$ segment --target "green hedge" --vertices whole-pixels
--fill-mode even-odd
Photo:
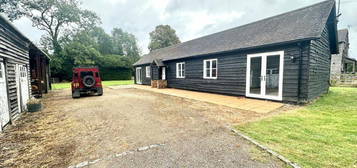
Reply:
[[[102,80],[130,80],[132,77],[132,71],[131,69],[123,68],[100,68],[100,72]]]

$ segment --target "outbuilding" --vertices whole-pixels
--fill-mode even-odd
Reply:
[[[36,57],[36,55],[46,55],[38,48],[9,22],[4,17],[0,16],[0,131],[13,120],[17,118],[21,113],[27,110],[27,104],[30,98],[32,97],[31,90],[30,61],[30,57]],[[33,49],[36,53],[30,54]]]
[[[348,29],[342,29],[338,31],[338,38],[339,50],[339,54],[333,54],[331,60],[331,80],[340,80],[341,75],[344,74],[352,74],[356,73],[356,61],[354,58],[350,57],[349,48],[350,45],[349,40],[349,33]]]
[[[46,94],[51,89],[50,76],[50,65],[49,67],[50,58],[49,56],[35,45],[31,43],[29,52],[30,58],[30,69],[31,83],[31,87],[32,95],[35,97],[39,98],[43,96],[43,94]]]
[[[262,99],[287,102],[307,102],[329,91],[330,62],[332,54],[338,54],[338,40],[335,1],[329,0],[306,7],[248,24],[161,49],[155,50],[144,56],[134,65],[136,71],[135,76],[136,84],[152,85],[154,87],[166,85],[167,87],[248,97]]]

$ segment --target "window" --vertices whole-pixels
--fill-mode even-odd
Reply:
[[[185,78],[185,63],[183,62],[179,62],[181,63],[176,63],[176,78]]]
[[[166,80],[166,67],[162,67],[162,80]]]
[[[25,67],[20,66],[20,77],[26,77],[26,71]]]
[[[150,66],[146,66],[146,77],[149,78],[152,76],[149,74],[151,74],[151,70]]]
[[[80,71],[80,75],[83,79],[85,76],[93,76],[94,75],[92,71],[82,71],[81,73]]]
[[[204,72],[203,78],[206,79],[217,79],[218,70],[218,66],[217,63],[218,63],[217,59],[210,59],[208,60],[204,60],[204,70],[203,74]]]

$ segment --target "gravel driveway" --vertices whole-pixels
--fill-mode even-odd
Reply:
[[[4,149],[0,156],[0,167],[66,167],[79,164],[86,165],[86,161],[98,161],[88,167],[282,167],[281,162],[258,150],[247,142],[231,133],[224,127],[228,124],[237,123],[258,118],[261,114],[205,103],[131,88],[112,89],[106,88],[103,96],[84,97],[79,99],[71,99],[70,90],[53,91],[45,100],[46,107],[41,113],[27,114],[17,123],[0,136],[0,148]],[[144,148],[153,144],[164,144],[153,148]],[[24,139],[17,141],[21,135]],[[143,150],[136,150],[143,146]],[[121,155],[124,151],[126,155]]]

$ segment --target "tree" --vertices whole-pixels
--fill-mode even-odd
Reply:
[[[65,77],[62,79],[70,79],[71,75],[71,70],[74,66],[83,65],[98,65],[103,71],[103,69],[107,72],[111,79],[115,77],[125,78],[126,79],[131,76],[132,64],[139,59],[139,49],[138,49],[135,36],[119,29],[113,29],[112,34],[108,34],[100,27],[96,27],[89,30],[80,31],[74,34],[70,34],[61,38],[60,41],[63,48],[61,54],[62,61],[58,63],[58,68],[56,72],[57,77]],[[46,43],[47,40],[44,38],[42,43]],[[120,72],[117,70],[120,69]]]
[[[131,63],[135,63],[140,57],[140,51],[137,44],[137,40],[135,36],[134,35],[127,32],[124,32],[122,29],[118,28],[114,28],[112,32],[112,38],[114,47],[113,50],[114,51],[113,54],[123,55],[127,56],[129,60]]]
[[[1,4],[2,12],[6,13],[10,20],[14,20],[18,19],[22,17],[26,17],[30,19],[35,27],[46,32],[48,36],[51,40],[52,46],[55,55],[60,53],[61,49],[61,46],[59,42],[59,38],[61,34],[66,29],[69,31],[82,29],[86,29],[100,22],[99,17],[94,13],[90,11],[86,10],[80,8],[80,0],[19,0],[15,1],[11,0],[5,0]]]
[[[19,5],[19,1],[15,0],[0,0],[0,13],[4,13],[4,12],[8,14],[9,18],[13,18],[18,16],[21,13],[17,12],[9,12],[12,11],[16,11],[14,10],[18,9]]]
[[[100,18],[94,13],[88,10],[80,9],[80,0],[2,0],[0,3],[1,7],[0,11],[5,13],[11,21],[24,17],[29,18],[32,22],[33,26],[47,33],[41,38],[41,44],[44,44],[47,51],[53,52],[51,63],[51,72],[56,76],[60,76],[64,74],[66,69],[63,66],[65,62],[62,49],[63,44],[60,39],[67,39],[65,37],[83,30],[87,30],[92,28],[100,22]]]
[[[151,51],[162,48],[166,47],[180,43],[180,41],[177,35],[176,36],[176,31],[173,29],[168,25],[158,25],[160,26],[156,26],[155,30],[151,32],[150,33],[150,37],[151,41],[150,41],[148,49]]]
[[[94,43],[96,43],[96,48],[100,53],[104,55],[111,54],[113,53],[113,49],[114,47],[113,42],[111,36],[106,33],[103,28],[97,27],[95,28],[93,28],[90,32],[89,30],[89,34],[88,34]]]

